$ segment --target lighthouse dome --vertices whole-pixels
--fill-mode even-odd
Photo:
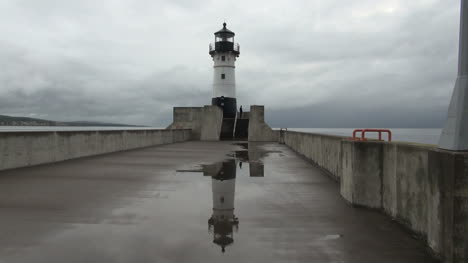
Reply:
[[[212,57],[216,52],[231,52],[235,54],[237,56],[239,56],[239,44],[235,43],[234,44],[234,39],[235,33],[232,31],[226,28],[226,24],[225,21],[223,24],[223,28],[218,31],[214,33],[215,37],[215,43],[210,45],[209,53]]]
[[[218,31],[214,33],[216,37],[225,38],[229,38],[235,36],[235,33],[228,29],[226,27],[227,24],[224,21],[223,26],[223,28]]]

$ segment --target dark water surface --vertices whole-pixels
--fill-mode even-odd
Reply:
[[[340,197],[338,185],[317,169],[283,145],[275,144],[233,144],[229,142],[188,142],[69,161],[56,164],[0,172],[0,262],[374,262],[433,262],[422,244],[412,238],[388,218],[376,212],[351,207]]]
[[[396,141],[408,142],[437,145],[441,132],[441,128],[390,128],[393,134],[393,140]],[[83,127],[37,126],[0,126],[0,132],[9,132],[32,131],[81,131],[112,130],[140,130],[163,129],[165,128],[149,127]],[[353,132],[354,128],[288,128],[288,130],[312,133],[317,133],[342,136],[351,137]],[[366,135],[369,138],[377,138],[376,134],[370,133]]]
[[[392,133],[393,141],[408,142],[424,144],[428,144],[437,145],[441,134],[442,129],[438,128],[390,128]],[[289,128],[289,130],[312,133],[316,133],[349,137],[352,137],[353,132],[355,128]],[[375,139],[379,136],[375,133],[368,133],[365,137]],[[386,141],[388,135],[384,134],[383,137]]]

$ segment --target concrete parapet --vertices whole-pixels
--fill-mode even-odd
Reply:
[[[29,132],[4,132],[0,133],[0,170],[16,168],[60,161],[113,152],[178,142],[190,140],[191,136],[191,131],[187,129],[179,130],[126,130],[104,131],[59,131]]]
[[[284,143],[296,151],[326,170],[341,182],[340,189],[342,196],[352,204],[381,210],[420,236],[433,251],[445,262],[468,262],[468,158],[466,154],[441,150],[436,148],[412,144],[380,142],[363,142],[351,141],[344,137],[286,131],[284,135]]]
[[[264,116],[264,106],[256,105],[252,105],[250,109],[249,118],[248,141],[278,141],[279,137],[279,131],[275,131],[269,126],[265,123]]]
[[[223,119],[223,111],[220,107],[216,106],[203,106],[203,113],[201,129],[201,133],[200,140],[207,141],[216,141],[220,139],[221,130]]]
[[[223,116],[222,109],[217,106],[206,106],[202,107],[174,107],[173,112],[173,123],[165,129],[192,129],[191,138],[193,140],[220,140],[221,131],[223,124]],[[252,105],[250,112],[244,112],[242,118],[248,120],[248,132],[243,133],[248,134],[248,141],[278,141],[279,136],[279,132],[272,129],[264,120],[264,106]],[[239,112],[237,117],[240,117]]]
[[[381,208],[382,200],[382,145],[377,143],[370,144],[343,140],[342,142],[342,172],[340,190],[343,197],[353,204],[374,208]]]
[[[173,107],[173,123],[165,129],[191,129],[191,140],[219,140],[223,116],[223,110],[217,106],[207,105],[203,107]]]
[[[342,143],[341,145],[342,137],[336,136],[317,134],[289,131],[284,131],[284,143],[297,152],[326,170],[335,180],[339,181],[342,173],[341,151]]]
[[[169,125],[166,129],[192,129],[192,140],[200,140],[201,134],[201,127],[203,118],[203,114],[204,108],[202,107],[173,107],[173,123]]]

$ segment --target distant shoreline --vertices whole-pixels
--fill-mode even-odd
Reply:
[[[86,121],[72,121],[68,122],[47,120],[34,118],[9,116],[5,115],[0,115],[0,126],[15,126],[19,127],[24,126],[35,126],[42,127],[46,126],[51,127],[78,127],[76,126],[83,127],[148,127],[141,125],[133,125],[113,123],[98,122]]]

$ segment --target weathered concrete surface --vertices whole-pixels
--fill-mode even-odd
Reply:
[[[197,170],[200,164],[212,164],[227,158],[230,151],[242,149],[226,142],[198,142],[192,141],[67,161],[59,163],[0,172],[0,258],[2,262],[16,263],[23,262],[46,263],[63,262],[237,262],[320,262],[375,263],[396,262],[403,263],[434,262],[426,252],[424,246],[412,238],[396,224],[380,213],[348,206],[339,194],[339,186],[321,171],[283,145],[275,144],[249,144],[248,155],[257,163],[261,161],[264,167],[264,177],[248,177],[248,163],[237,170],[235,205],[235,213],[239,220],[239,230],[233,234],[234,242],[223,254],[218,246],[212,243],[213,235],[207,232],[207,221],[212,213],[212,181],[201,173],[176,173],[176,170]]]
[[[284,137],[285,144],[300,153],[331,173],[341,181],[340,187],[342,196],[352,204],[380,209],[420,236],[435,253],[446,262],[468,262],[468,179],[468,159],[464,154],[445,151],[430,147],[400,143],[370,142],[357,142],[348,140],[343,137],[334,141],[342,146],[335,146],[333,152],[324,150],[321,137],[326,138],[329,150],[332,143],[327,136],[286,131]],[[336,167],[342,171],[336,172]]]
[[[201,136],[201,130],[203,118],[203,107],[173,107],[173,122],[165,129],[191,129],[192,131],[191,136],[193,140],[200,140]]]
[[[277,142],[279,139],[279,131],[275,131],[268,126],[264,119],[264,106],[252,105],[250,109],[249,118],[248,141],[256,142],[269,141],[273,141]]]
[[[349,141],[342,141],[342,147],[343,151],[342,156],[342,164],[343,170],[342,175],[341,192],[344,197],[353,204],[374,208],[382,208],[382,145],[380,144],[357,143]]]
[[[119,131],[62,131],[50,132],[46,131],[42,132],[4,132],[0,133],[0,170],[22,167],[54,162],[107,153],[151,146],[190,140],[190,130],[121,130]]]
[[[223,116],[223,112],[221,108],[217,106],[207,105],[203,107],[173,107],[173,123],[165,129],[192,129],[191,138],[193,140],[202,140],[211,141],[220,139],[221,128]]]
[[[408,145],[397,145],[397,156],[396,160],[397,166],[395,180],[396,178],[397,192],[395,197],[397,204],[397,216],[414,230],[418,233],[428,233],[428,220],[432,215],[427,213],[431,206],[437,206],[439,201],[435,204],[432,202],[429,188],[433,182],[429,180],[428,161],[428,149],[420,148]],[[433,227],[437,227],[435,224]]]
[[[202,125],[201,132],[201,141],[216,141],[220,139],[221,130],[223,119],[223,111],[221,107],[215,106],[204,106],[203,109]]]
[[[223,120],[223,114],[222,109],[216,106],[206,106],[202,107],[174,107],[173,112],[173,123],[166,128],[169,129],[192,129],[191,140],[198,140],[207,141],[220,140],[221,131]],[[249,119],[248,132],[248,141],[254,141],[277,142],[279,138],[279,132],[272,129],[264,120],[264,106],[252,105],[250,112],[244,112],[242,118],[245,119]],[[237,113],[237,117],[240,118],[240,113]]]
[[[342,137],[336,136],[288,131],[284,134],[284,143],[299,153],[326,170],[329,171],[335,180],[340,181],[342,170],[342,165],[341,156],[342,152],[341,147]]]

